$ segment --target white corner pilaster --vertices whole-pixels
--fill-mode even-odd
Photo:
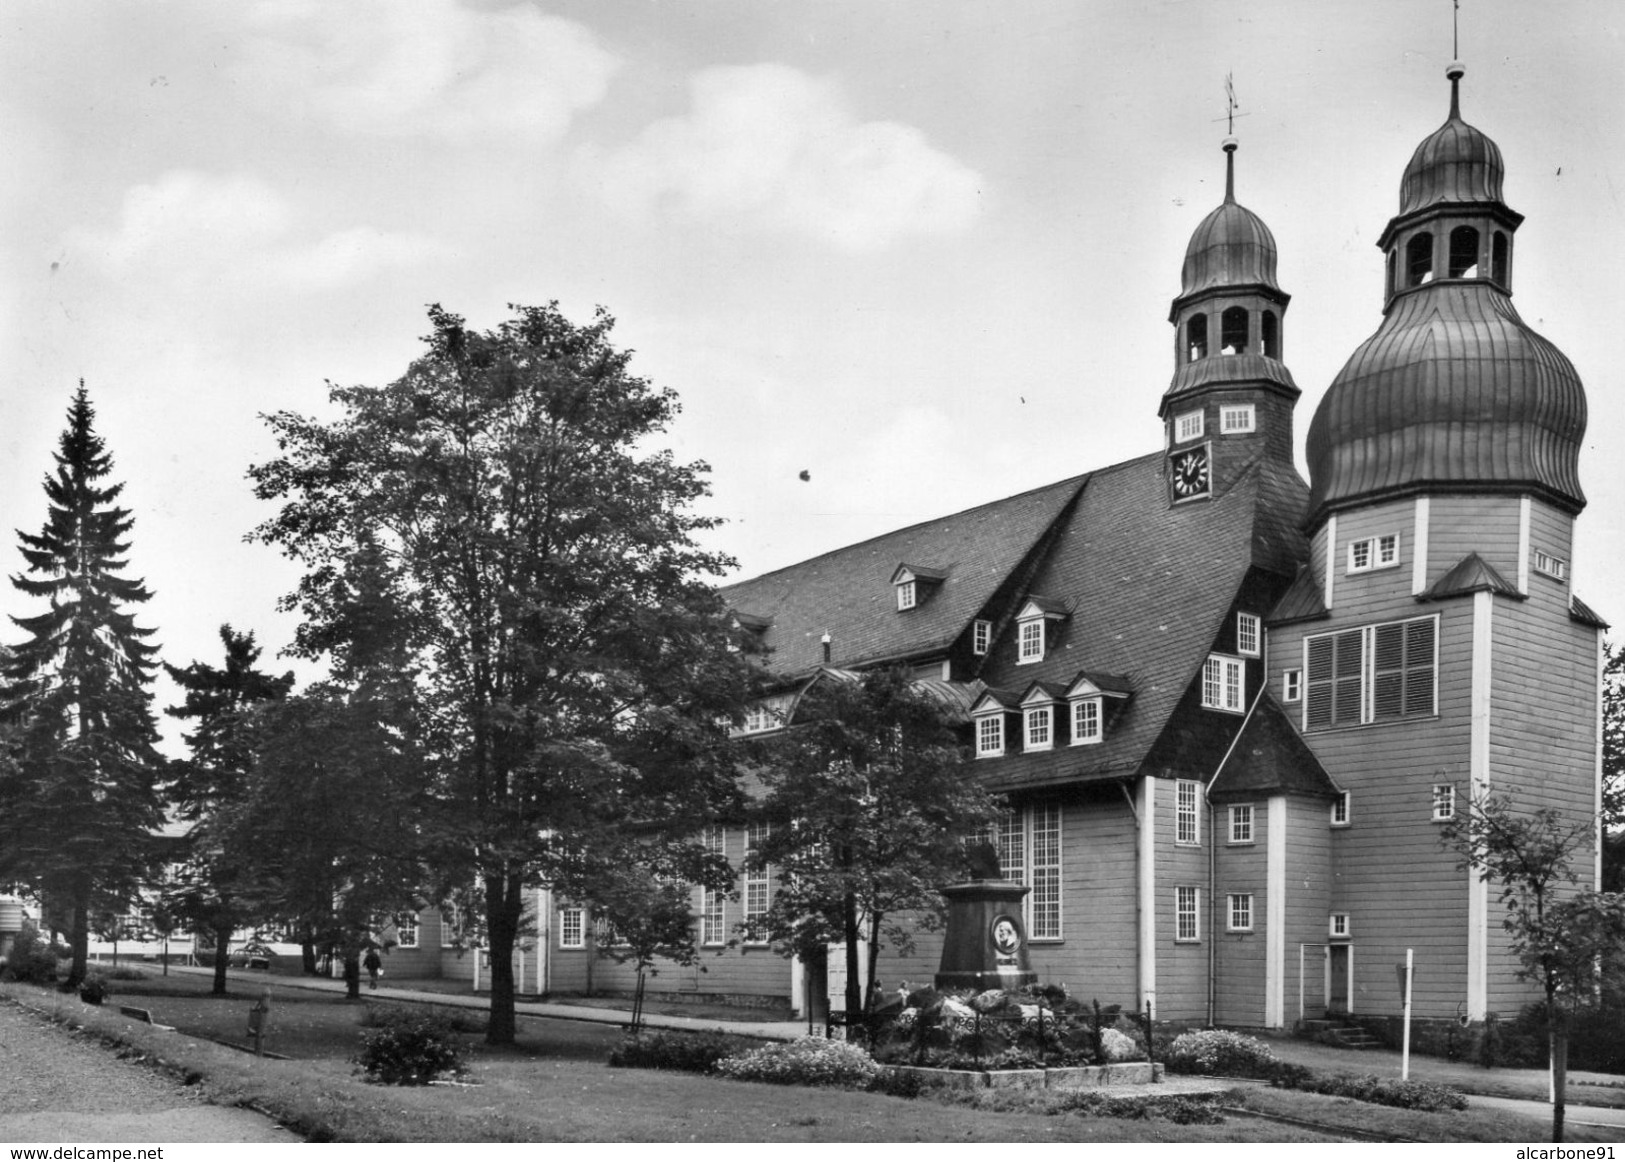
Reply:
[[[1266,935],[1265,1024],[1271,1028],[1284,1027],[1284,987],[1286,936],[1286,870],[1288,805],[1285,795],[1275,795],[1267,800],[1266,889],[1264,905],[1264,920]]]
[[[1474,593],[1473,614],[1470,713],[1470,797],[1473,802],[1482,801],[1489,793],[1491,781],[1490,758],[1491,696],[1493,634],[1492,630],[1493,596],[1488,590]],[[1468,870],[1468,955],[1467,1004],[1469,1020],[1482,1020],[1488,1010],[1487,977],[1489,886],[1474,868]]]
[[[1427,589],[1429,572],[1429,541],[1430,497],[1420,495],[1415,501],[1413,524],[1413,560],[1412,595],[1419,595]]]
[[[1140,780],[1138,808],[1139,841],[1138,845],[1139,991],[1142,1006],[1149,1005],[1155,1014],[1156,986],[1155,790],[1156,779],[1148,775]]]
[[[1334,581],[1337,565],[1337,516],[1333,513],[1327,520],[1325,527],[1325,574],[1323,580],[1323,604],[1328,611],[1334,608]]]
[[[1530,545],[1532,506],[1532,500],[1529,496],[1520,497],[1519,512],[1517,585],[1520,594],[1527,597],[1529,591]]]

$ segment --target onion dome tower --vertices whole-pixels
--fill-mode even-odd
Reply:
[[[1572,516],[1585,505],[1576,467],[1586,423],[1586,396],[1572,364],[1556,347],[1525,324],[1512,304],[1513,236],[1522,218],[1502,201],[1503,157],[1493,141],[1460,118],[1460,63],[1447,68],[1452,93],[1448,120],[1417,147],[1402,177],[1400,207],[1377,243],[1386,253],[1385,317],[1376,332],[1357,349],[1334,380],[1311,421],[1307,451],[1312,485],[1308,525],[1312,531],[1340,509],[1424,493],[1502,493],[1542,499]]]
[[[1166,426],[1171,503],[1179,504],[1220,496],[1235,476],[1262,453],[1289,465],[1292,458],[1292,408],[1300,393],[1282,359],[1282,318],[1290,298],[1276,282],[1277,247],[1265,222],[1235,200],[1235,138],[1227,137],[1222,145],[1226,158],[1225,201],[1205,217],[1191,236],[1183,263],[1181,294],[1171,302],[1170,321],[1175,329],[1175,371],[1158,411]]]

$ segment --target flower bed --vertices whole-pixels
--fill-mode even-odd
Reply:
[[[891,1066],[894,1072],[918,1077],[922,1084],[954,1089],[1003,1088],[1073,1091],[1120,1085],[1144,1085],[1159,1082],[1163,1076],[1163,1065],[1146,1062],[1132,1062],[1114,1065],[1062,1067],[1042,1069],[986,1070],[948,1069],[901,1065]]]

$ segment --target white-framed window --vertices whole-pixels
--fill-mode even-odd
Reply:
[[[701,913],[701,944],[705,946],[719,946],[726,942],[726,918],[725,914],[726,896],[723,891],[702,888]],[[703,838],[705,845],[710,851],[720,854],[725,852],[725,829],[717,826],[706,827]]]
[[[1176,785],[1176,843],[1184,845],[1200,845],[1200,816],[1199,812],[1200,784],[1194,780],[1177,780]]]
[[[1037,803],[1006,812],[992,825],[991,839],[997,855],[1002,879],[1023,884],[1031,888],[1023,904],[1029,938],[1034,941],[1059,941],[1063,936],[1061,870],[1062,848],[1062,810],[1057,803]]]
[[[1328,935],[1335,938],[1348,938],[1351,933],[1349,913],[1332,913],[1329,918]]]
[[[1199,941],[1200,889],[1194,886],[1178,886],[1175,890],[1176,894],[1175,907],[1175,938],[1177,942],[1195,942]]]
[[[1303,724],[1306,731],[1432,716],[1436,713],[1437,665],[1437,617],[1432,615],[1405,621],[1380,624],[1305,638],[1304,647],[1306,681]]]
[[[1252,403],[1223,405],[1220,409],[1220,434],[1232,434],[1249,433],[1255,431],[1255,408]]]
[[[1253,895],[1249,893],[1233,894],[1228,895],[1228,912],[1227,930],[1238,932],[1250,932],[1253,927]]]
[[[1455,817],[1455,788],[1453,784],[1435,784],[1432,788],[1432,821],[1437,822],[1449,821]]]
[[[1302,669],[1294,668],[1284,671],[1282,679],[1282,699],[1284,703],[1296,703],[1300,701],[1302,696]]]
[[[1072,703],[1072,745],[1083,745],[1099,743],[1103,739],[1101,714],[1102,698],[1081,698]]]
[[[1253,823],[1254,814],[1252,804],[1234,804],[1229,807],[1229,844],[1250,844],[1254,842]]]
[[[1347,572],[1358,573],[1399,566],[1399,533],[1351,541],[1348,546]]]
[[[419,947],[419,923],[417,914],[413,912],[404,912],[396,914],[393,918],[397,933],[397,947],[404,949],[411,949]]]
[[[1045,705],[1028,708],[1025,712],[1025,740],[1024,749],[1029,750],[1041,750],[1050,749],[1053,744],[1052,715],[1052,706]]]
[[[456,946],[461,929],[459,914],[456,908],[447,909],[443,908],[439,910],[440,922],[440,947],[445,948],[452,948]]]
[[[911,579],[896,584],[896,602],[898,611],[908,610],[915,607],[917,600],[916,580]]]
[[[1204,414],[1201,409],[1177,415],[1175,422],[1175,441],[1181,443],[1202,437],[1204,433]]]
[[[996,756],[1004,754],[1004,714],[998,713],[976,718],[976,753],[978,758]]]
[[[559,948],[564,949],[583,949],[585,945],[585,910],[578,906],[563,906],[558,910],[559,930]]]
[[[1032,618],[1020,622],[1018,636],[1018,664],[1024,664],[1043,660],[1045,647],[1045,623],[1043,618]]]
[[[1031,832],[1031,867],[1028,933],[1033,941],[1058,940],[1062,938],[1061,879],[1061,807],[1055,803],[1042,803],[1029,808]]]
[[[757,702],[752,704],[747,708],[743,730],[747,733],[755,733],[770,729],[777,724],[775,715],[765,702]]]
[[[1204,665],[1202,683],[1202,707],[1240,713],[1244,711],[1244,672],[1242,659],[1215,654],[1209,656]]]
[[[766,867],[748,868],[744,874],[743,909],[743,920],[745,925],[744,940],[745,945],[761,945],[767,943],[766,933],[760,927],[761,921],[767,912],[770,900],[770,882],[769,871]],[[747,848],[750,853],[758,850],[768,836],[768,825],[759,822],[749,824],[746,833]]]
[[[1344,827],[1349,825],[1351,814],[1350,792],[1344,791],[1333,801],[1330,811],[1330,824],[1334,827]]]
[[[990,620],[976,618],[973,622],[972,645],[972,653],[978,656],[986,655],[990,648],[992,624]]]
[[[1261,648],[1261,619],[1256,613],[1237,612],[1237,651],[1244,656],[1259,656]]]
[[[1557,580],[1566,580],[1568,566],[1564,560],[1557,558],[1539,550],[1535,550],[1533,554],[1533,566],[1536,571]]]

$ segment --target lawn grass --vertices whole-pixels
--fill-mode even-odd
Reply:
[[[0,994],[49,1011],[198,1085],[214,1103],[256,1107],[315,1140],[415,1142],[646,1141],[749,1142],[876,1141],[1046,1142],[1050,1141],[1157,1142],[1336,1141],[1340,1134],[1238,1117],[1216,1126],[1095,1118],[1045,1109],[1042,1100],[913,1100],[849,1091],[775,1087],[686,1074],[608,1068],[604,1061],[621,1034],[615,1026],[522,1017],[515,1047],[487,1048],[476,1031],[461,1034],[475,1085],[398,1088],[366,1084],[348,1060],[359,1047],[362,1022],[371,1002],[277,986],[276,977],[255,977],[225,998],[211,997],[208,977],[182,975],[115,982],[115,993],[103,1009],[30,985],[0,984]],[[1432,1115],[1390,1110],[1310,1095],[1251,1091],[1236,1100],[1258,1109],[1307,1118],[1328,1110],[1338,1124],[1431,1141],[1514,1140],[1540,1136],[1540,1122],[1503,1115]],[[260,1058],[201,1039],[217,1035],[243,1045],[247,1011],[266,982],[272,987],[271,1031],[266,1046],[293,1059]],[[118,1004],[139,1005],[179,1031],[167,1033],[118,1014]],[[464,1022],[484,1014],[459,1010]]]

